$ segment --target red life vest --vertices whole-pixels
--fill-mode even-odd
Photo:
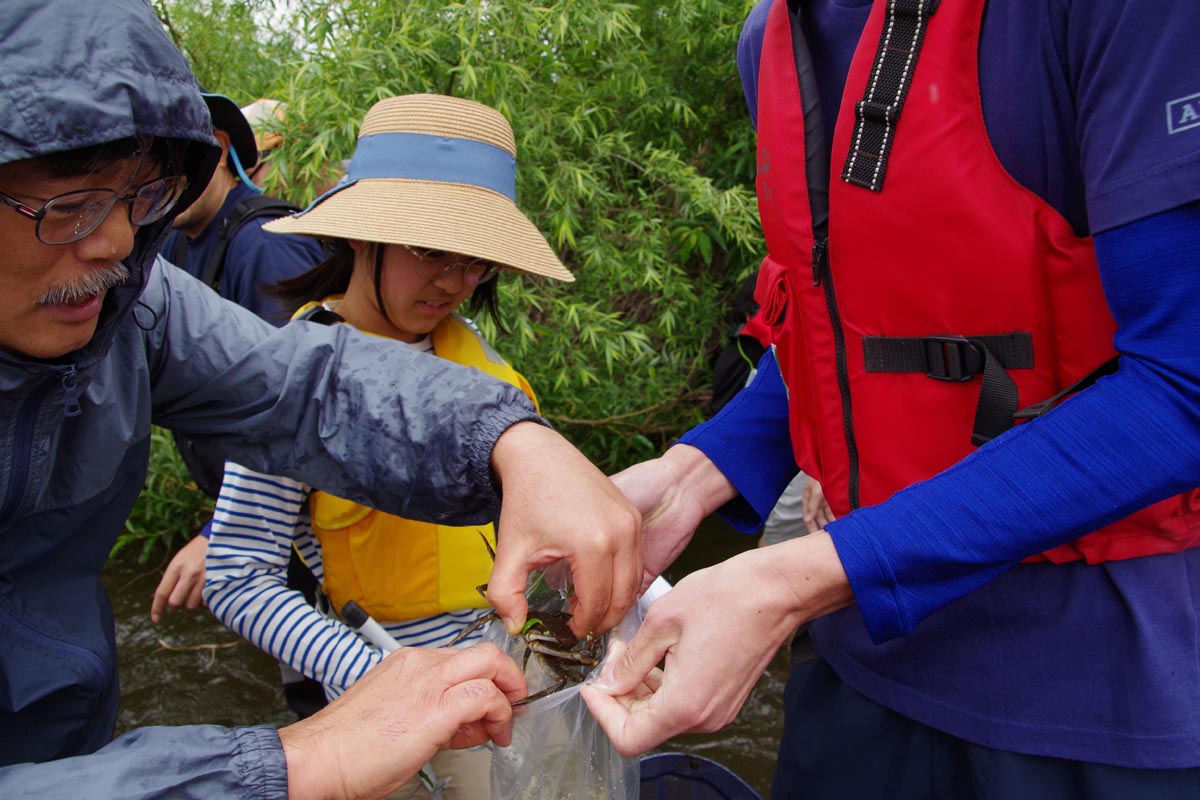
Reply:
[[[823,130],[805,125],[805,104],[814,105],[817,95],[803,41],[795,42],[786,0],[776,0],[770,9],[763,39],[758,86],[758,200],[768,252],[755,295],[766,315],[789,396],[792,440],[798,465],[820,479],[832,510],[841,516],[862,505],[878,504],[905,486],[937,474],[973,452],[972,430],[981,442],[995,433],[996,397],[1008,427],[1012,412],[1058,394],[1115,356],[1111,339],[1116,328],[1103,295],[1091,240],[1077,237],[1053,207],[1011,179],[990,146],[981,110],[977,55],[983,0],[876,2],[851,65],[833,139],[832,162],[825,168]],[[1200,489],[1169,499],[1043,555],[1055,563],[1082,558],[1091,563],[1179,551],[1200,543]],[[886,30],[889,48],[877,47]]]

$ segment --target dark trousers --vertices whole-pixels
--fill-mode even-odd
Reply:
[[[1005,752],[969,743],[923,725],[891,711],[847,687],[826,662],[818,657],[794,664],[785,691],[785,723],[771,795],[772,800],[973,800],[1143,800],[1179,800],[1200,798],[1200,769],[1144,770]]]

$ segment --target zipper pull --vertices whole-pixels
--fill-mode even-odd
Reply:
[[[81,407],[79,401],[80,392],[78,385],[76,370],[74,366],[68,366],[62,375],[61,382],[64,393],[64,415],[69,418],[76,417],[81,414]]]
[[[814,241],[812,249],[812,264],[813,284],[814,288],[822,284],[823,262],[827,257],[827,248],[828,242],[827,238],[822,238]]]

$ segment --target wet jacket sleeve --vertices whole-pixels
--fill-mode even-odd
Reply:
[[[1200,277],[1195,258],[1200,249],[1200,203],[1196,203],[1097,234],[1095,246],[1105,293],[1118,328],[1113,344],[1121,356],[1119,371],[1072,397],[1046,416],[1021,424],[932,479],[908,487],[880,505],[863,508],[827,526],[849,578],[869,633],[878,642],[907,632],[932,612],[978,587],[1024,557],[1057,546],[1162,499],[1200,485],[1200,302]]]
[[[277,731],[269,726],[231,729],[207,726],[141,728],[127,733],[93,754],[38,764],[21,764],[0,768],[0,796],[10,800],[78,800],[81,796],[110,800],[154,800],[158,798],[205,797],[233,800],[286,800],[288,793],[286,763]]]
[[[152,421],[223,450],[227,458],[261,472],[284,475],[403,517],[459,525],[489,523],[498,513],[498,492],[491,482],[490,455],[497,438],[513,423],[539,419],[529,399],[517,388],[472,370],[380,337],[369,337],[348,326],[326,326],[299,321],[277,330],[177,269],[154,268],[135,315],[144,332],[152,390]]]

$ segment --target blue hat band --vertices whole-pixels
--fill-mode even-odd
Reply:
[[[514,156],[502,148],[476,140],[417,133],[390,132],[360,137],[345,176],[336,185],[317,198],[297,216],[303,216],[331,196],[353,185],[360,179],[408,179],[465,184],[496,191],[516,203]]]
[[[498,192],[515,203],[515,158],[503,148],[475,140],[427,134],[394,132],[374,134],[360,138],[347,170],[347,180],[351,182],[363,179],[396,178],[458,183],[476,186]]]

